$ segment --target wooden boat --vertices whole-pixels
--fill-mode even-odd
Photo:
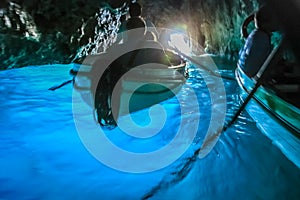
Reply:
[[[99,78],[102,76],[108,76],[100,69],[95,71],[94,68],[95,58],[91,57],[90,60],[81,65],[76,63],[70,73],[74,76],[74,88],[80,92],[82,98],[90,107],[95,108],[95,102],[99,101],[99,94],[102,95],[102,93],[106,96],[101,99],[103,105],[107,103],[106,109],[112,109],[112,104],[111,99],[114,99],[117,106],[117,116],[119,116],[134,112],[151,106],[159,103],[172,97],[177,94],[185,82],[186,70],[186,63],[176,54],[172,52],[168,52],[168,55],[173,57],[176,61],[176,65],[165,66],[161,66],[153,64],[148,65],[145,67],[134,67],[127,72],[119,81],[116,85],[116,88],[120,87],[119,92],[110,94],[112,90],[112,84],[106,79]],[[107,113],[109,111],[102,111]]]
[[[258,88],[253,97],[253,100],[248,105],[246,109],[250,115],[257,123],[258,128],[268,137],[269,137],[276,146],[296,165],[300,167],[300,111],[299,101],[297,102],[300,98],[300,87],[299,78],[290,83],[280,82],[274,85],[264,84]],[[245,96],[250,93],[254,85],[254,81],[250,78],[239,68],[236,69],[236,78],[240,87],[242,90],[242,96]]]
[[[276,84],[272,86],[268,85],[263,85],[258,89],[254,95],[254,99],[258,101],[265,109],[273,115],[277,117],[284,125],[294,130],[300,137],[300,109],[299,102],[297,105],[296,98],[300,99],[299,95],[300,93],[300,80],[299,83],[281,84]],[[236,73],[236,77],[241,88],[248,93],[250,92],[254,85],[254,81],[250,78],[239,68],[237,68]]]
[[[287,44],[279,45],[284,46],[285,50],[281,47],[280,51],[284,51],[291,56],[293,61],[288,63],[284,61],[282,53],[277,55],[280,55],[282,64],[278,61],[276,64],[276,69],[271,69],[269,77],[269,83],[267,82],[258,88],[254,95],[254,99],[262,105],[265,109],[279,120],[283,125],[292,129],[296,136],[300,137],[300,68],[300,64],[296,60],[295,52],[291,51],[291,47]],[[241,88],[248,93],[249,93],[255,85],[255,82],[244,73],[242,69],[238,67],[236,73],[236,77]],[[245,19],[241,28],[242,37],[247,38],[249,34],[248,33],[247,28],[250,22],[254,21],[254,13]],[[288,42],[285,41],[285,43],[297,42],[300,37],[286,39],[283,35],[283,40],[292,40]],[[285,34],[295,31],[292,27],[293,26],[289,26],[284,30]],[[293,16],[295,13],[290,16],[292,20]],[[282,22],[280,19],[278,23]],[[295,25],[293,23],[289,25]],[[273,82],[270,80],[275,80]],[[274,60],[274,56],[272,59]]]
[[[120,104],[121,102],[119,114],[122,115],[127,114],[129,110],[129,112],[134,112],[151,106],[159,103],[172,97],[178,93],[182,85],[185,81],[184,72],[185,74],[185,63],[175,66],[171,66],[167,68],[155,68],[151,69],[147,68],[138,68],[131,71],[130,75],[126,76],[122,79],[121,84],[122,91],[120,99],[121,99]]]

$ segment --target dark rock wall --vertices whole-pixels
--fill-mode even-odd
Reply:
[[[1,46],[0,69],[14,68],[29,65],[34,65],[56,63],[69,63],[74,57],[77,51],[80,46],[88,43],[89,37],[93,37],[95,24],[96,25],[95,14],[99,9],[99,1],[91,0],[31,0],[29,1],[15,0],[13,1],[1,1],[0,8],[0,38]]]
[[[230,57],[236,57],[239,50],[242,44],[242,41],[240,33],[240,28],[243,21],[248,15],[258,8],[258,2],[254,0],[253,1],[247,0],[225,0],[221,1],[217,0],[185,0],[181,1],[177,0],[169,0],[159,4],[153,1],[147,0],[142,0],[144,7],[144,17],[153,20],[157,26],[165,27],[165,25],[177,23],[185,23],[187,26],[187,30],[195,42],[203,47],[209,53],[221,54]]]
[[[96,23],[95,14],[98,12],[101,1],[97,0],[29,0],[31,1],[13,0],[9,1],[1,0],[0,7],[0,38],[1,46],[0,69],[14,68],[29,65],[33,65],[55,63],[69,63],[74,57],[81,46],[87,44],[90,38],[93,38]],[[199,44],[204,47],[207,52],[211,53],[215,53],[232,57],[236,56],[242,44],[240,34],[240,26],[246,16],[258,7],[257,1],[243,0],[163,0],[158,1],[146,0],[139,0],[143,6],[143,16],[151,20],[156,25],[160,27],[168,27],[175,24],[186,24],[187,30],[194,40]],[[122,4],[121,1],[114,1],[114,4]]]

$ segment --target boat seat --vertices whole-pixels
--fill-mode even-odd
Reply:
[[[273,77],[264,84],[263,84],[266,88],[270,88],[273,91],[279,96],[283,99],[299,108],[300,108],[300,72],[298,68],[292,67],[294,68],[289,68],[289,70],[285,71],[282,73],[273,74]]]
[[[300,84],[275,84],[274,87],[281,92],[286,93],[295,93],[300,92]]]
[[[299,108],[300,108],[300,76],[295,77],[297,76],[289,77],[285,76],[284,78],[278,79],[271,85],[268,84],[273,90],[279,96],[284,99],[288,102],[294,105]]]
[[[273,71],[273,75],[271,75],[271,80],[268,84],[270,85],[281,93],[295,93],[300,92],[300,67],[298,63],[288,63],[290,64],[285,64],[280,66],[275,70]]]

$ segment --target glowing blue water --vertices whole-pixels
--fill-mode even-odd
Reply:
[[[0,199],[139,199],[148,195],[155,199],[287,199],[298,199],[300,195],[300,170],[292,163],[257,129],[256,125],[245,112],[234,126],[221,136],[219,141],[212,152],[203,159],[197,159],[186,177],[178,173],[186,160],[193,154],[193,145],[183,157],[173,164],[161,170],[143,174],[133,174],[120,172],[105,166],[92,157],[84,147],[79,138],[74,124],[72,110],[72,86],[68,85],[54,92],[46,89],[65,80],[69,79],[68,73],[69,67],[65,65],[49,65],[4,71],[0,72],[0,125],[1,129],[0,140]],[[158,143],[145,142],[148,146],[138,144],[137,140],[121,135],[117,128],[109,137],[118,145],[133,151],[151,151],[162,146],[169,141],[173,133],[172,128],[176,127],[176,122],[181,118],[176,99],[170,99],[162,104],[169,112],[172,123],[167,124],[163,133],[154,140]],[[194,88],[201,100],[200,104],[202,120],[200,123],[204,131],[210,109],[209,100],[204,81],[192,71],[192,75],[187,84]],[[228,117],[234,113],[238,99],[237,95],[238,87],[236,82],[224,80],[228,103]],[[190,107],[188,99],[189,87],[183,87],[182,96],[186,95],[186,104]],[[197,141],[203,140],[203,134],[199,131]],[[194,112],[189,114],[191,120],[196,117]],[[186,132],[190,127],[186,123]]]

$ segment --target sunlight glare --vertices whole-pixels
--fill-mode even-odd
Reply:
[[[189,43],[188,39],[186,35],[182,33],[174,33],[170,35],[170,41],[168,42],[170,46],[170,47],[174,48],[178,50],[184,54],[188,55],[192,52],[192,48],[189,44]]]

